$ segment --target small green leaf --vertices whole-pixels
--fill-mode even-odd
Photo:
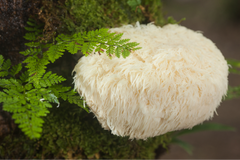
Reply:
[[[120,58],[121,50],[122,52],[122,47],[117,47],[115,51],[115,55],[119,58]]]
[[[27,46],[30,47],[39,47],[40,43],[41,42],[29,42],[24,44]]]
[[[26,33],[24,37],[26,40],[32,41],[36,40],[36,37],[35,33]]]
[[[130,55],[130,51],[127,49],[123,49],[122,55],[124,59],[125,58],[128,57]]]
[[[230,65],[229,70],[230,73],[239,74],[240,74],[240,69],[239,71],[240,67],[240,61],[239,60],[231,59],[227,59],[228,64]]]
[[[27,20],[27,24],[31,26],[36,26],[36,24],[32,22],[28,21]]]
[[[128,5],[132,7],[133,10],[135,10],[135,8],[139,5],[141,5],[141,0],[128,0],[127,3]]]
[[[36,31],[37,29],[36,28],[28,27],[23,27],[28,31]]]
[[[173,139],[172,139],[171,143],[176,144],[182,148],[189,154],[190,154],[191,156],[192,152],[193,147],[189,144],[183,141],[176,138],[175,138]]]

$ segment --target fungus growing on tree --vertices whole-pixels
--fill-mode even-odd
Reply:
[[[195,32],[182,26],[169,24],[163,27],[158,27],[153,24],[141,25],[137,23],[136,26],[128,25],[118,28],[112,28],[109,32],[124,33],[122,38],[140,43],[142,49],[134,51],[126,58],[118,58],[114,55],[110,58],[105,54],[91,54],[80,59],[74,70],[76,73],[74,79],[75,85],[75,89],[85,98],[86,102],[101,124],[104,129],[110,129],[113,134],[121,136],[130,136],[130,139],[144,139],[163,134],[168,132],[192,127],[212,118],[224,95],[226,95],[228,84],[228,67],[227,63],[219,49],[215,46],[213,42],[205,37],[200,32]]]

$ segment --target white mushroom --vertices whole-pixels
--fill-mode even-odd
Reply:
[[[137,23],[135,27],[131,25],[127,25],[120,28],[111,28],[110,32],[124,33],[122,38],[129,39],[134,42],[138,42],[142,48],[131,53],[126,59],[122,58],[118,58],[113,55],[112,60],[105,54],[91,54],[80,59],[74,70],[76,74],[74,78],[75,88],[85,99],[92,112],[94,113],[104,129],[110,129],[113,134],[121,136],[130,136],[130,139],[144,139],[163,134],[168,132],[192,127],[212,118],[224,95],[226,95],[228,84],[228,67],[227,63],[219,49],[215,46],[213,42],[199,33],[178,25],[167,25],[163,27],[158,27],[153,24],[141,25]]]

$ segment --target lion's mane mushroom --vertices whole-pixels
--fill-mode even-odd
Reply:
[[[166,133],[170,131],[178,130],[186,128],[190,128],[211,118],[219,105],[223,96],[226,95],[228,84],[228,67],[227,63],[219,49],[215,46],[213,42],[199,33],[178,25],[167,25],[163,27],[158,27],[153,24],[143,25],[137,23],[135,27],[131,25],[127,25],[120,28],[112,28],[109,32],[124,33],[122,38],[127,39],[131,39],[131,41],[140,43],[141,49],[133,52],[126,59],[113,56],[111,60],[106,54],[91,54],[80,59],[74,70],[76,73],[74,79],[76,89],[85,99],[92,112],[94,113],[104,129],[110,129],[113,134],[121,136],[130,136],[130,139],[144,139]]]

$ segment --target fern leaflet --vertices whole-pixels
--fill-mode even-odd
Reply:
[[[42,88],[43,87],[48,87],[56,84],[66,80],[66,79],[61,76],[57,76],[56,74],[52,74],[52,72],[50,71],[46,73],[39,81],[39,82]]]
[[[12,67],[11,71],[10,69],[10,73],[13,77],[14,76],[19,73],[22,69],[22,64],[20,63]]]

